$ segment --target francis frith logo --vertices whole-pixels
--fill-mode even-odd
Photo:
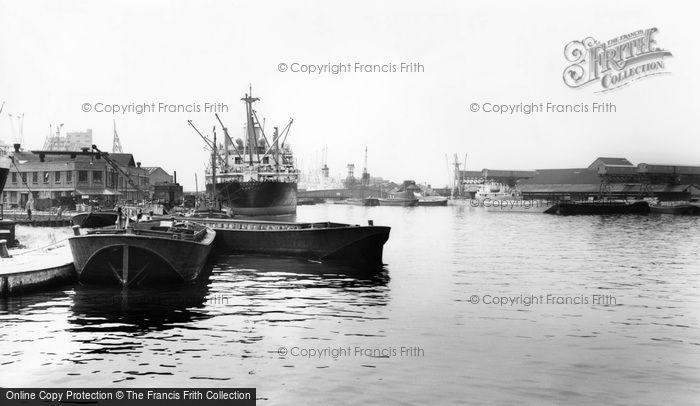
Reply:
[[[658,31],[656,27],[640,30],[611,39],[606,42],[600,42],[591,37],[570,42],[565,47],[564,51],[567,61],[573,63],[564,70],[563,79],[566,85],[572,88],[578,88],[593,84],[599,84],[600,88],[599,92],[605,92],[625,86],[637,80],[655,75],[669,73],[666,69],[664,58],[672,56],[671,52],[659,47],[656,42],[655,35]]]

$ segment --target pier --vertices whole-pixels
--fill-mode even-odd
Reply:
[[[71,282],[76,279],[71,253],[66,244],[53,249],[29,250],[15,254],[13,250],[7,250],[6,240],[0,240],[0,288],[0,296],[20,294],[48,286]]]

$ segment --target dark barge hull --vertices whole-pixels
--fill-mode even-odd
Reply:
[[[200,242],[142,235],[124,234],[108,234],[100,233],[70,237],[69,243],[73,256],[75,269],[81,282],[87,284],[132,286],[145,285],[164,285],[190,282],[197,278],[205,264],[214,242],[215,234],[212,230],[208,230],[208,235]]]
[[[412,207],[418,205],[418,199],[414,199],[394,198],[396,199],[389,198],[387,199],[381,198],[378,199],[380,206],[395,206]]]
[[[646,201],[626,202],[608,202],[586,201],[584,202],[560,202],[558,205],[558,214],[565,215],[580,215],[603,214],[646,214],[650,212],[650,206]]]
[[[215,250],[231,254],[247,253],[268,255],[297,257],[319,261],[337,261],[360,267],[382,267],[383,247],[389,237],[391,227],[379,226],[362,226],[334,223],[297,223],[193,218],[191,220],[216,230]]]
[[[115,225],[118,217],[118,213],[114,211],[106,211],[102,212],[94,212],[78,213],[71,218],[72,225],[76,225],[85,228],[97,228]]]
[[[447,206],[447,199],[443,199],[437,200],[419,200],[417,204],[417,206]]]
[[[262,182],[258,181],[248,182],[224,182],[216,185],[216,197],[223,207],[229,208],[234,215],[254,216],[287,215],[296,213],[297,199],[297,184],[293,182],[269,181]],[[211,192],[212,184],[207,185],[207,191]]]

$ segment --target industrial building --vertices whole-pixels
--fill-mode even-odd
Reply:
[[[173,175],[168,174],[162,167],[144,167],[150,182],[150,189],[153,201],[168,206],[179,205],[183,203],[183,187],[177,183],[177,174],[175,171]]]
[[[604,198],[619,199],[633,199],[647,197],[653,197],[667,201],[686,200],[700,196],[700,166],[688,166],[669,164],[654,164],[642,163],[635,165],[625,158],[599,157],[586,167],[557,169],[539,169],[532,171],[491,170],[473,171],[458,171],[457,175],[459,184],[466,195],[475,192],[480,184],[488,180],[498,182],[519,189],[524,199],[573,200],[583,200]]]
[[[132,202],[149,199],[150,181],[146,172],[130,153],[113,153],[108,155],[128,177],[110,165],[106,160],[96,156],[89,155],[86,148],[81,151],[22,151],[19,144],[14,144],[13,163],[1,200],[4,208],[23,207],[32,195],[37,210],[60,205],[70,206],[87,201],[109,207],[118,201]]]

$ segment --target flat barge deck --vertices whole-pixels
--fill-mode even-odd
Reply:
[[[299,257],[323,262],[327,261],[342,262],[363,268],[373,268],[382,266],[383,247],[389,237],[391,227],[383,226],[374,226],[371,221],[368,226],[329,222],[310,222],[306,223],[263,221],[191,217],[189,219],[211,228],[217,232],[214,250],[221,253],[237,254],[241,253]]]

